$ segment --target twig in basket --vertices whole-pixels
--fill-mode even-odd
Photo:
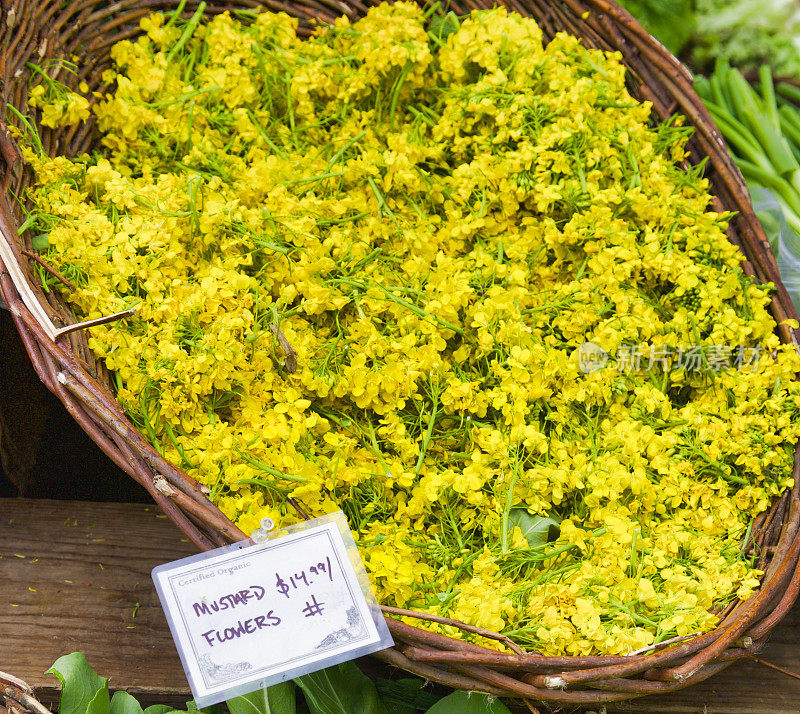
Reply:
[[[774,664],[773,663],[750,654],[749,659],[761,665],[779,672],[787,676],[800,680],[800,674],[791,671]]]
[[[4,202],[0,207],[0,270],[4,266],[15,288],[19,294],[23,303],[33,316],[49,338],[55,340],[56,329],[47,313],[28,284],[26,276],[23,272],[11,247],[14,243],[11,229],[2,214],[6,209]],[[11,302],[9,306],[14,314],[19,314],[19,309]]]
[[[288,497],[287,500],[290,505],[296,510],[299,516],[305,520],[311,520],[311,515],[301,506],[297,500],[291,497]]]
[[[643,654],[643,653],[670,645],[690,639],[701,634],[700,632],[693,633],[681,636],[677,636],[639,649],[626,655],[631,657]]]
[[[527,699],[522,699],[522,701],[532,714],[540,714],[540,710],[534,706],[531,700]]]
[[[104,324],[128,317],[135,313],[138,307],[133,307],[113,314],[90,320],[85,321],[64,327],[56,330],[54,339],[57,339],[63,335],[77,330]]]
[[[164,476],[159,474],[153,480],[153,484],[156,489],[163,494],[168,497],[173,496],[176,491],[167,481]]]
[[[8,705],[9,701],[13,703],[19,704],[23,711],[30,712],[34,714],[51,714],[50,710],[45,707],[31,694],[19,687],[10,684],[3,687],[0,692]],[[23,681],[24,688],[30,689]]]
[[[70,281],[48,263],[39,255],[26,249],[21,249],[22,254],[38,263],[40,266],[54,277],[61,281],[69,290],[73,291],[77,288]]]
[[[278,328],[277,324],[274,323],[270,324],[270,328],[278,341],[285,355],[285,364],[288,372],[293,373],[297,371],[298,364],[296,352],[289,342],[284,333]]]
[[[33,692],[32,688],[25,682],[21,679],[15,676],[2,671],[0,671],[0,682],[13,686],[32,695]]]
[[[3,192],[7,194],[12,178],[18,179],[21,172],[21,155],[16,145],[11,139],[8,129],[4,126],[0,131],[0,153],[6,163],[7,169],[3,184]],[[6,17],[10,17],[10,10]]]
[[[410,617],[433,622],[449,626],[455,627],[464,631],[501,642],[515,653],[521,655],[527,654],[522,648],[506,636],[499,633],[464,623],[460,621],[427,613],[423,613],[389,606],[381,606],[381,610],[385,614]]]

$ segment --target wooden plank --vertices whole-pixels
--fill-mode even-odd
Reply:
[[[56,678],[42,674],[57,657],[76,650],[83,651],[97,672],[110,678],[110,688],[128,690],[144,703],[183,703],[191,696],[149,574],[153,566],[194,553],[194,549],[155,506],[18,499],[0,499],[0,643],[0,669],[25,679],[46,703],[57,699]],[[606,712],[643,712],[665,714],[762,714],[766,712],[800,712],[800,682],[751,662],[739,662],[705,682],[667,696],[642,698],[633,702],[606,705]],[[800,672],[800,607],[796,606],[776,630],[760,656],[791,671]]]
[[[197,552],[156,506],[19,499],[0,499],[0,643],[0,668],[26,680],[46,702],[57,696],[55,676],[43,674],[59,656],[78,650],[84,652],[93,668],[108,679],[112,690],[125,689],[145,703],[181,703],[192,697],[149,574],[153,566]]]

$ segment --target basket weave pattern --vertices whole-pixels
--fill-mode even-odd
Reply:
[[[760,554],[757,566],[766,571],[760,590],[745,603],[735,602],[722,612],[715,631],[631,656],[551,657],[525,652],[504,637],[443,618],[384,607],[386,615],[407,615],[440,622],[504,642],[508,652],[495,651],[387,619],[397,646],[375,655],[386,662],[445,685],[527,700],[566,705],[592,704],[675,690],[711,676],[734,661],[757,651],[794,602],[800,587],[800,457],[795,450],[794,486],[757,519],[749,546]],[[6,126],[0,122],[0,152],[3,186],[0,205],[0,292],[13,314],[18,329],[40,378],[61,400],[79,424],[120,467],[146,488],[162,509],[201,550],[247,538],[206,498],[206,490],[175,466],[165,461],[131,425],[113,396],[107,371],[93,357],[80,330],[54,336],[57,329],[76,323],[71,312],[54,292],[45,293],[31,276],[35,255],[28,234],[16,235],[21,216],[15,199],[32,179]],[[727,234],[747,258],[743,271],[777,286],[770,310],[778,323],[796,316],[764,234],[753,213],[745,185],[708,114],[693,90],[690,73],[611,0],[504,0],[509,9],[538,20],[547,40],[562,29],[581,38],[587,46],[622,52],[633,96],[652,102],[654,114],[663,121],[677,111],[697,130],[687,146],[693,165],[707,157],[715,210],[738,211]],[[25,63],[45,64],[54,59],[77,57],[78,74],[55,70],[50,74],[71,87],[85,80],[91,90],[98,90],[102,71],[110,66],[110,49],[117,41],[137,35],[139,19],[156,10],[173,10],[178,3],[167,0],[70,0],[4,0],[0,29],[0,70],[4,116],[8,104],[25,114],[30,71]],[[311,18],[327,23],[344,13],[357,20],[376,1],[344,0],[301,0],[294,2],[241,0],[209,3],[207,14],[238,8],[258,8],[285,12],[300,19],[300,34],[309,35]],[[94,137],[91,122],[60,130],[39,127],[46,152],[73,156],[90,148]],[[493,5],[483,0],[453,0],[449,7],[458,15]],[[782,324],[778,329],[782,341],[797,345],[799,334]],[[184,13],[191,16],[199,3],[189,0]]]

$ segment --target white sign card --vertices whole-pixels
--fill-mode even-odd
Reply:
[[[374,595],[342,511],[274,532],[266,543],[247,541],[158,566],[151,574],[197,705],[203,707],[392,646],[393,642]]]

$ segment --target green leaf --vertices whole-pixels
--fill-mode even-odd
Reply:
[[[295,693],[295,684],[290,681],[281,683],[226,701],[230,714],[296,714]]]
[[[632,14],[648,32],[665,45],[668,50],[675,55],[679,54],[692,36],[696,23],[695,14],[693,8],[693,0],[620,0],[620,4]]]
[[[116,691],[111,699],[110,706],[110,714],[143,714],[143,709],[137,700],[131,695],[124,691]],[[173,707],[167,707],[167,711],[172,711]],[[163,712],[158,712],[158,714],[163,714]]]
[[[195,712],[201,714],[227,714],[226,710],[221,704],[216,704],[200,709],[192,699],[186,703],[187,711],[190,712]]]
[[[156,704],[148,707],[144,709],[144,714],[167,714],[170,712],[180,712],[180,710],[175,710],[172,706],[161,704]],[[112,703],[113,706],[113,700]]]
[[[87,714],[87,709],[101,691],[105,691],[107,698],[107,679],[100,676],[93,671],[84,654],[79,652],[75,652],[59,658],[45,674],[56,674],[61,683],[62,690],[59,705],[59,714]],[[98,706],[99,701],[93,705]]]
[[[31,242],[32,248],[37,251],[44,252],[49,249],[49,233],[41,233],[32,237]]]
[[[560,521],[550,516],[532,515],[524,508],[514,508],[509,512],[508,523],[509,533],[515,526],[520,528],[530,547],[535,548],[557,539],[560,533]]]
[[[439,43],[445,42],[446,38],[458,31],[460,26],[458,17],[452,11],[445,14],[437,14],[431,17],[428,29],[428,34],[431,39]]]
[[[474,692],[457,691],[445,697],[428,710],[427,714],[511,714],[510,710],[499,700],[486,694]]]
[[[373,682],[360,671],[351,661],[316,672],[299,677],[294,680],[302,689],[309,707],[311,714],[370,714],[388,714],[380,700]]]
[[[110,701],[107,683],[104,687],[98,690],[94,698],[86,706],[85,714],[110,714]]]

